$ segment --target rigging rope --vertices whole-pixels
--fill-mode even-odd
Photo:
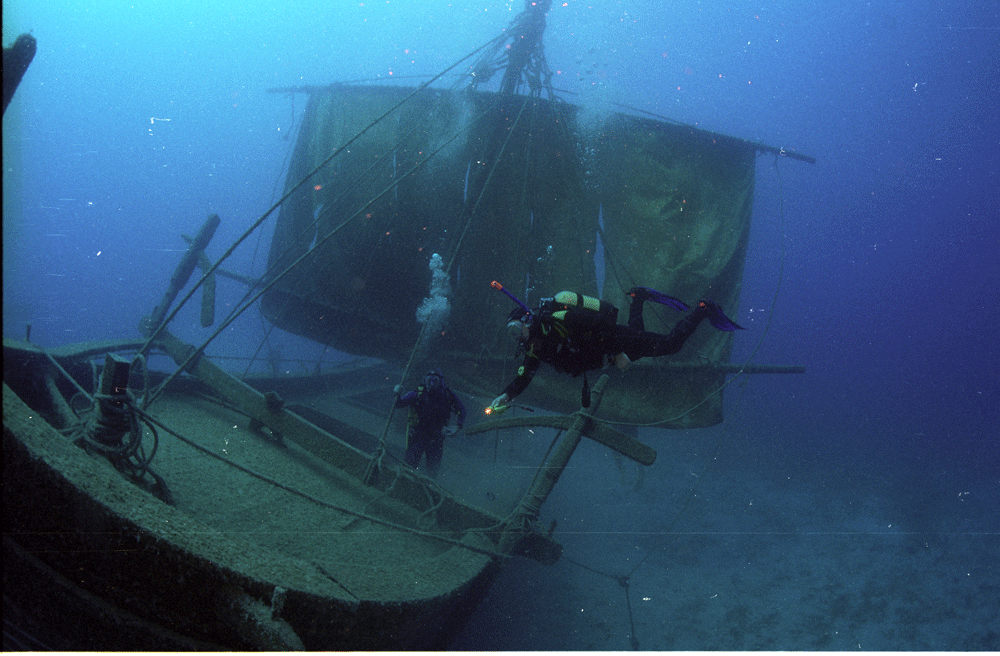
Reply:
[[[774,167],[778,182],[780,251],[778,272],[775,291],[772,297],[766,325],[760,339],[745,364],[749,364],[761,347],[764,339],[769,330],[783,282],[784,268],[786,257],[784,192],[778,162],[779,155],[775,155]],[[700,484],[711,465],[716,462],[717,457],[730,434],[728,424],[724,424],[722,434],[716,442],[697,476],[694,484],[688,491],[684,502],[662,533],[670,534],[693,500]],[[639,643],[635,633],[634,619],[629,594],[629,583],[632,577],[654,552],[650,550],[625,576],[618,576],[595,569],[568,557],[564,554],[562,558],[570,563],[593,573],[618,581],[620,586],[624,588],[631,632],[630,641],[633,650],[639,650]],[[740,378],[745,378],[746,374],[741,373],[711,393],[718,393],[731,382]],[[745,402],[745,385],[735,407],[734,412]],[[638,426],[654,426],[665,422],[656,422],[652,424],[626,424]]]
[[[451,268],[456,260],[465,236],[472,222],[498,163],[503,155],[516,126],[531,97],[526,95],[525,100],[498,153],[494,159],[492,166],[476,200],[468,214],[468,217],[449,258],[445,270],[446,275],[450,274]],[[365,482],[373,481],[377,472],[381,467],[382,458],[386,452],[387,438],[394,414],[395,407],[394,403],[389,412],[377,447],[370,462],[364,477]],[[431,322],[423,323],[400,378],[400,384],[405,381],[412,367]],[[489,112],[485,111],[480,116],[484,116]]]
[[[46,357],[55,365],[58,372],[79,389],[75,396],[102,403],[102,408],[107,412],[110,405],[117,404],[110,421],[83,420],[58,432],[70,435],[79,446],[97,451],[109,459],[121,473],[140,483],[146,472],[154,477],[156,487],[167,502],[172,504],[165,480],[148,467],[159,448],[157,427],[193,448],[250,476],[323,507],[397,530],[439,541],[493,558],[508,559],[508,555],[472,545],[440,533],[414,528],[330,503],[255,471],[213,451],[176,431],[138,407],[135,393],[130,389],[111,395],[87,393],[64,368],[57,363],[50,353],[45,352]],[[146,396],[149,388],[149,375],[144,356],[140,353],[133,358],[131,367],[141,364],[143,368],[143,390],[139,396]],[[436,502],[425,487],[429,497],[429,508],[418,516],[417,524],[443,504],[446,495],[439,492]],[[150,454],[146,457],[142,444],[143,433],[141,424],[145,424],[155,440]],[[241,410],[213,396],[202,396],[206,400],[241,414]],[[484,533],[489,532],[503,525],[499,523],[490,526],[471,528],[471,532]],[[366,507],[390,493],[392,486],[378,497],[367,502]],[[129,439],[121,440],[123,435],[130,435]],[[69,403],[71,409],[74,403],[72,399]]]
[[[440,541],[494,558],[507,558],[504,554],[465,543],[443,534],[417,529],[331,503],[325,501],[238,463],[207,448],[173,430],[155,418],[143,412],[143,419],[159,427],[174,437],[195,449],[248,475],[320,506],[400,531]]]
[[[69,436],[75,445],[90,453],[97,453],[103,456],[124,476],[135,484],[144,487],[167,503],[172,505],[172,498],[163,478],[149,467],[159,448],[159,435],[155,428],[138,408],[138,398],[144,398],[148,391],[149,377],[145,359],[142,354],[137,354],[129,366],[131,372],[138,365],[142,366],[143,388],[138,396],[127,388],[111,393],[98,392],[92,395],[88,393],[46,352],[47,358],[56,365],[59,372],[79,390],[70,400],[69,407],[80,421],[59,432]],[[89,402],[87,419],[81,418],[75,407],[78,398],[84,398]],[[142,444],[147,427],[152,438],[152,446],[148,454]],[[145,481],[147,474],[153,478],[153,484]]]
[[[767,320],[759,338],[752,351],[742,366],[744,368],[750,365],[763,345],[771,326],[783,280],[786,247],[784,239],[784,201],[780,173],[778,169],[778,155],[775,154],[774,167],[777,175],[779,192],[779,229],[781,233],[780,245],[781,249],[776,287],[770,303]],[[707,394],[704,398],[676,416],[654,422],[642,423],[616,422],[622,425],[641,427],[649,427],[677,421],[705,403],[714,396],[721,393],[724,389],[734,382],[748,376],[742,370],[712,391]]]
[[[287,199],[314,175],[326,166],[349,146],[405,103],[460,64],[504,37],[503,35],[492,39],[460,59],[420,86],[369,124],[337,149],[294,185],[247,229],[203,275],[169,314],[151,333],[140,352],[147,353],[158,334],[171,321],[197,290],[236,249],[251,234]]]
[[[527,49],[528,61],[525,68],[532,91],[526,95],[514,121],[507,129],[507,134],[496,154],[492,156],[492,165],[469,212],[458,239],[452,247],[444,271],[446,276],[450,274],[460,252],[465,238],[499,164],[529,102],[539,97],[540,85],[531,84],[528,69],[534,66],[541,66],[544,71],[548,71],[540,45],[541,31],[537,33],[538,42]],[[395,403],[390,408],[378,443],[363,479],[366,483],[373,483],[382,464],[382,460],[386,452],[388,434],[394,414]],[[405,381],[412,368],[431,322],[423,323],[401,374],[399,386]],[[528,8],[517,16],[508,27],[509,31],[516,27],[526,28],[530,20],[541,18],[541,30],[544,30],[544,11],[539,12],[540,7]],[[470,88],[476,88],[480,82],[476,74],[490,68],[488,79],[495,71],[492,67],[499,59],[495,59],[486,65],[487,57],[497,57],[493,55],[485,55],[475,64]],[[521,69],[517,68],[517,77],[513,84],[506,84],[501,91],[501,97],[512,93],[520,83]],[[508,39],[507,33],[503,33],[491,42],[501,45]],[[499,97],[490,109],[485,110],[475,121],[490,113],[499,101]],[[507,82],[510,71],[510,57],[508,53],[508,70],[504,77]],[[533,55],[536,45],[539,50],[539,56],[536,60]],[[491,153],[487,152],[483,159],[490,159]],[[519,37],[516,33],[513,40]]]
[[[402,176],[384,189],[361,208],[334,228],[321,239],[317,240],[315,244],[264,285],[246,301],[242,301],[207,339],[197,348],[192,349],[185,361],[162,383],[156,393],[152,395],[147,406],[158,398],[163,388],[201,355],[208,344],[260,298],[265,293],[300,263],[307,258],[317,249],[323,245],[345,226],[362,214],[377,201],[392,190],[397,184],[450,144],[457,134],[416,164]],[[174,314],[170,315],[156,331],[158,333]],[[252,289],[246,293],[250,295]]]
[[[213,267],[206,272],[202,278],[169,316],[151,336],[143,350],[147,349],[161,328],[166,325],[175,316],[177,312],[191,296],[197,288],[219,264],[231,254],[237,246],[295,191],[299,188],[318,171],[324,167],[349,145],[364,134],[370,128],[385,118],[413,96],[463,61],[481,50],[498,41],[502,41],[504,36],[492,40],[433,78],[365,128],[344,145],[339,148],[293,187],[263,215],[258,220],[226,253]],[[404,178],[419,166],[435,155],[439,151],[435,151],[394,182],[374,198],[360,210],[336,227],[306,253],[284,270],[262,290],[232,313],[231,317],[198,349],[194,351],[184,364],[175,371],[171,378],[184,370],[187,365],[204,350],[205,346],[236,318],[240,314],[247,309],[266,291],[297,264],[350,221],[357,217],[375,201],[392,189]],[[466,234],[476,213],[479,204],[494,172],[501,155],[505,150],[513,133],[514,126],[511,127],[501,149],[495,160],[481,191],[477,199],[448,261],[446,272],[450,273],[455,262]],[[746,375],[741,373],[720,386],[695,405],[676,417],[656,422],[628,425],[643,426],[654,426],[676,420],[683,416],[707,401],[737,379],[741,378]],[[428,324],[424,324],[422,328],[403,372],[403,380],[410,370],[417,352],[418,345],[422,342]],[[515,121],[516,125],[529,101],[539,97],[541,85],[534,85],[529,78],[531,93],[527,95]],[[772,311],[769,316],[767,325],[757,345],[747,360],[748,365],[760,348],[770,326]],[[384,446],[392,416],[391,412],[379,444],[381,450]],[[619,273],[612,254],[612,261],[613,275],[619,280]],[[547,82],[544,86],[548,89],[551,97],[552,91],[551,87]],[[170,379],[169,377],[159,389],[163,389]],[[607,241],[601,234],[602,240],[607,249]],[[782,261],[785,256],[782,252]],[[772,301],[772,310],[774,306]]]

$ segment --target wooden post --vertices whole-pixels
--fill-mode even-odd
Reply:
[[[176,296],[188,281],[199,260],[199,256],[207,246],[213,236],[221,221],[217,214],[212,214],[205,222],[176,268],[164,297],[154,311],[148,322],[149,334],[161,324]]]
[[[500,540],[500,550],[504,553],[511,553],[518,549],[521,542],[525,537],[531,522],[537,520],[542,506],[564,470],[584,434],[593,422],[590,414],[586,414],[582,411],[577,412],[574,421],[550,458],[543,466],[533,486],[525,495],[506,526]],[[606,374],[601,376],[592,391],[590,412],[596,412],[600,405],[603,392],[610,379]]]

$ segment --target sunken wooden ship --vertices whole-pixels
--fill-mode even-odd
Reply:
[[[703,330],[671,362],[641,363],[630,372],[601,375],[588,408],[580,408],[580,380],[541,375],[521,401],[544,412],[477,422],[477,403],[487,404],[513,373],[513,349],[502,329],[511,302],[490,288],[497,279],[530,304],[565,288],[624,306],[624,290],[638,283],[690,300],[709,295],[725,307],[738,306],[751,214],[756,154],[785,151],[625,111],[585,112],[552,90],[540,43],[543,14],[528,9],[506,31],[469,57],[461,86],[440,88],[441,75],[417,88],[345,85],[280,90],[309,96],[282,199],[249,228],[247,235],[277,211],[266,275],[253,279],[224,271],[224,258],[209,260],[217,216],[205,223],[171,278],[163,302],[141,323],[136,341],[81,344],[46,350],[27,341],[4,339],[4,547],[5,647],[119,650],[446,649],[506,560],[522,556],[553,564],[562,553],[553,526],[538,525],[543,504],[582,438],[591,439],[646,467],[656,452],[615,427],[616,422],[654,423],[667,428],[707,426],[722,421],[722,388],[728,373],[797,369],[729,364],[732,335]],[[498,435],[526,427],[548,431],[552,441],[494,441],[491,467],[482,468],[483,452],[467,442],[449,441],[449,471],[437,481],[401,463],[401,422],[392,423],[392,387],[439,366],[471,409],[466,433]],[[278,327],[362,358],[312,375],[251,377],[229,374],[207,353],[214,336],[252,307]],[[170,334],[170,321],[198,289],[204,291],[203,325],[213,325],[211,289],[222,274],[248,290],[241,307],[194,344]],[[649,318],[649,329],[666,331],[675,317]],[[163,372],[149,364],[166,354],[174,364]],[[503,77],[495,90],[484,88],[494,73]]]

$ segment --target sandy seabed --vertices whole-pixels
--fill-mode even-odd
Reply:
[[[505,570],[453,647],[472,650],[987,650],[1000,649],[1000,567],[996,556],[1000,551],[1000,484],[988,481],[976,488],[908,482],[902,486],[871,472],[843,473],[834,462],[824,471],[730,453],[705,470],[705,446],[721,436],[720,429],[669,433],[670,438],[639,436],[659,449],[659,460],[645,472],[592,446],[578,450],[575,472],[568,471],[543,510],[542,522],[559,521],[555,535],[566,547],[563,560],[550,568],[520,559]]]

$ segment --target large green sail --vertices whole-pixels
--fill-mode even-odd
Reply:
[[[513,347],[502,327],[512,303],[489,286],[496,279],[529,304],[565,289],[603,298],[621,308],[620,322],[627,316],[627,290],[634,285],[651,286],[694,304],[704,295],[733,310],[738,306],[751,215],[756,147],[748,142],[663,121],[610,112],[594,120],[566,102],[509,94],[336,85],[312,91],[287,175],[290,186],[344,147],[282,206],[268,263],[279,270],[313,250],[263,297],[263,313],[279,327],[350,353],[407,361],[422,331],[416,312],[429,293],[431,255],[441,254],[451,287],[448,322],[423,340],[419,358],[446,368],[453,383],[488,400],[505,386],[515,369]],[[604,410],[622,422],[659,423],[666,427],[707,426],[721,421],[723,374],[712,366],[728,362],[733,336],[703,325],[676,356],[639,361],[627,373],[614,375]],[[543,370],[522,401],[559,411],[579,408],[581,380]],[[667,333],[682,314],[647,303],[646,329]]]

